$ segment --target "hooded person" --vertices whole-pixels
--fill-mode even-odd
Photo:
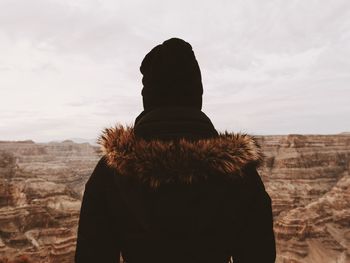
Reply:
[[[100,160],[86,184],[81,208],[75,257],[75,262],[119,262],[120,258],[129,263],[150,262],[207,263],[246,262],[274,262],[276,257],[271,200],[257,171],[257,167],[262,163],[263,155],[257,142],[251,135],[236,133],[218,133],[207,115],[201,111],[203,89],[200,69],[190,44],[178,38],[172,38],[155,47],[145,56],[140,68],[143,78],[142,96],[144,109],[131,126],[118,125],[104,130],[99,139],[104,154]]]

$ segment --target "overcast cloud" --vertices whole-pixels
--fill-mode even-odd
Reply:
[[[212,120],[218,130],[241,131],[256,134],[323,133],[338,133],[350,130],[350,1],[346,0],[273,0],[170,1],[54,0],[0,0],[0,140],[33,139],[37,141],[46,141],[77,137],[84,138],[96,138],[102,129],[116,123],[131,124],[142,109],[140,64],[145,54],[153,47],[171,37],[179,37],[191,43],[201,67],[204,87],[203,110]]]

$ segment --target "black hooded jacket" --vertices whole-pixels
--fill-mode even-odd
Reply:
[[[234,263],[251,262],[267,263],[275,261],[275,244],[271,206],[271,201],[255,168],[262,162],[262,153],[254,138],[245,134],[217,133],[210,120],[202,111],[185,107],[172,107],[143,112],[132,127],[118,126],[105,130],[100,139],[104,154],[86,184],[80,215],[75,261],[79,263],[98,262],[104,263],[119,262],[120,252],[127,263],[152,262],[163,262],[194,263],[198,262],[219,263],[230,262],[231,256]]]

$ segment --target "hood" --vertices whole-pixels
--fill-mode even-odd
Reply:
[[[260,147],[255,138],[246,134],[225,132],[220,134],[216,138],[201,139],[193,141],[182,138],[176,141],[164,141],[157,139],[147,141],[134,135],[134,126],[127,126],[117,125],[114,127],[105,129],[102,133],[98,140],[109,166],[116,170],[119,175],[136,177],[141,181],[147,184],[152,188],[158,188],[161,184],[172,183],[182,183],[189,184],[205,180],[213,176],[223,176],[231,178],[237,178],[237,176],[243,176],[241,172],[242,168],[249,164],[258,166],[262,163],[263,155]]]

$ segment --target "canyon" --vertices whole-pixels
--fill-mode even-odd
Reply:
[[[260,170],[265,186],[272,199],[274,219],[274,228],[277,244],[277,262],[325,262],[329,263],[333,262],[342,263],[350,262],[350,135],[343,134],[341,135],[311,135],[267,136],[259,138],[266,157],[265,165]]]
[[[256,136],[265,154],[265,164],[258,170],[272,199],[274,219],[274,228],[277,244],[277,263],[288,263],[334,262],[343,263],[350,262],[350,134],[341,134],[337,135],[300,135]],[[30,262],[39,262],[68,263],[73,262],[80,206],[85,184],[102,154],[98,146],[70,141],[43,143],[37,143],[30,141],[0,141],[0,262],[10,262],[20,256],[26,256]]]

